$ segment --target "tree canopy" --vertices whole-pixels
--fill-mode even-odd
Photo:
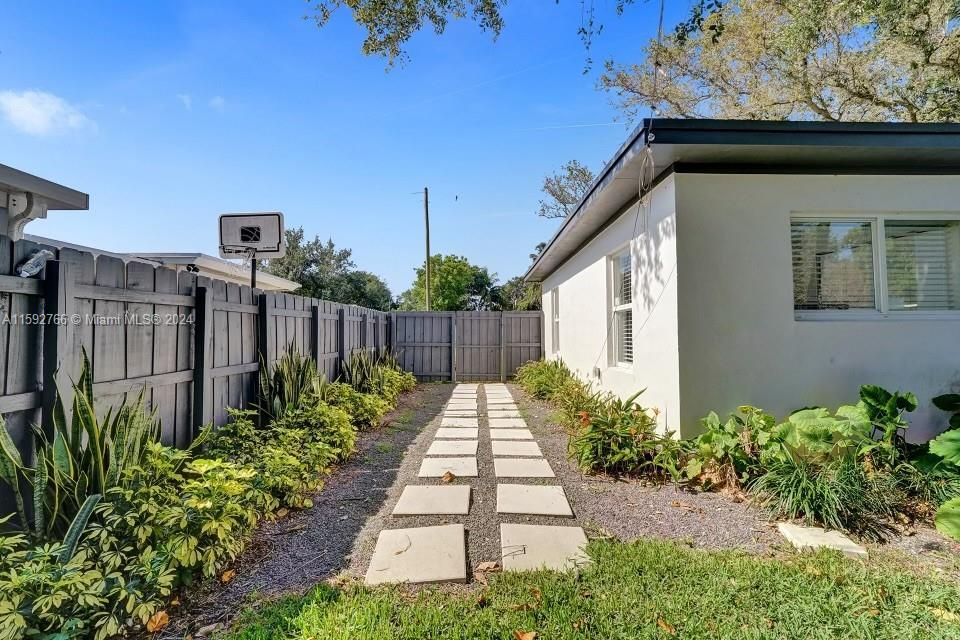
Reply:
[[[641,63],[625,65],[609,60],[600,85],[616,95],[620,106],[629,115],[641,114],[653,104],[660,115],[680,117],[716,117],[754,119],[814,119],[838,121],[948,121],[960,119],[960,33],[954,21],[960,16],[960,0],[700,0],[689,19],[659,45],[655,39],[647,43]]]
[[[547,218],[564,218],[570,214],[586,193],[594,179],[594,173],[575,159],[563,164],[559,171],[545,177],[541,189],[545,197],[539,201],[537,215]]]
[[[443,311],[476,310],[489,309],[493,307],[495,292],[496,274],[491,274],[486,268],[471,264],[466,258],[461,256],[436,254],[431,257],[431,310]],[[405,310],[425,310],[425,270],[423,265],[416,269],[416,276],[412,287],[401,294],[398,307]]]
[[[287,250],[285,257],[268,260],[264,271],[297,282],[302,285],[297,294],[348,304],[354,304],[380,310],[386,310],[392,307],[392,295],[384,280],[369,272],[356,270],[351,249],[337,249],[332,240],[322,241],[318,237],[306,242],[303,228],[286,229]]]

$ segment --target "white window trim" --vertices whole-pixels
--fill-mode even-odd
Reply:
[[[550,290],[551,320],[551,351],[553,355],[559,355],[560,351],[560,326],[559,303],[559,285]]]
[[[627,243],[608,255],[607,260],[608,307],[609,311],[608,320],[608,340],[609,344],[608,355],[609,366],[624,369],[632,369],[634,365],[633,361],[621,361],[619,357],[616,330],[616,317],[618,312],[629,310],[634,311],[635,286],[636,280],[634,276],[634,263],[631,243]],[[618,259],[626,253],[630,258],[631,284],[631,301],[625,304],[615,305],[616,296],[615,291],[617,284],[616,279],[619,272]],[[631,343],[635,336],[631,333]]]
[[[791,212],[788,222],[788,238],[790,225],[795,220],[833,220],[843,222],[870,222],[872,227],[875,299],[876,309],[836,310],[794,310],[795,321],[869,321],[960,320],[960,310],[922,311],[890,311],[889,306],[886,266],[886,247],[884,225],[886,219],[929,221],[960,221],[960,212],[887,211],[851,212]],[[789,253],[792,259],[792,247]]]

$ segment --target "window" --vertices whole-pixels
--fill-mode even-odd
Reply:
[[[884,224],[888,301],[890,311],[937,310],[956,310],[960,301],[960,221],[931,221],[886,220]]]
[[[795,312],[852,311],[908,312],[913,311],[951,311],[960,309],[960,219],[926,220],[904,215],[888,215],[871,218],[794,218],[791,222],[791,237]]]
[[[559,325],[560,321],[559,308],[559,293],[558,288],[553,288],[550,293],[550,298],[552,322],[552,352],[555,354],[559,353],[560,346]]]
[[[611,258],[612,288],[612,297],[613,361],[618,364],[629,364],[633,362],[632,309],[632,259],[629,249]]]

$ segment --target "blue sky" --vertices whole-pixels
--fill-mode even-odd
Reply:
[[[468,21],[453,23],[442,37],[423,31],[409,45],[410,62],[386,72],[384,59],[361,55],[362,33],[343,11],[322,31],[305,19],[310,5],[299,0],[208,2],[85,2],[48,4],[2,1],[4,30],[0,42],[0,162],[90,193],[90,212],[52,212],[48,220],[32,223],[27,232],[115,251],[217,251],[217,214],[229,211],[281,210],[288,223],[352,249],[357,266],[382,275],[396,295],[408,286],[423,254],[422,187],[431,188],[432,251],[464,255],[506,279],[525,271],[532,246],[550,237],[559,222],[535,217],[542,176],[574,157],[598,171],[636,124],[624,121],[595,83],[602,60],[636,61],[641,44],[656,33],[656,3],[639,1],[618,19],[611,0],[596,0],[597,10],[606,25],[593,47],[594,71],[583,74],[587,55],[577,35],[582,10],[579,0],[514,0],[505,11],[506,29],[496,41]],[[672,2],[665,24],[673,25],[689,3]]]

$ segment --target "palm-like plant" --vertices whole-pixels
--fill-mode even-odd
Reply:
[[[124,470],[134,467],[142,461],[148,443],[157,439],[160,423],[143,409],[143,389],[133,402],[125,401],[118,407],[111,407],[101,419],[95,409],[91,371],[88,359],[84,351],[81,373],[73,385],[72,412],[68,423],[60,393],[54,407],[52,434],[34,428],[34,468],[26,466],[10,437],[4,423],[0,419],[0,467],[3,479],[13,490],[23,531],[29,531],[37,540],[58,537],[77,527],[75,520],[80,515],[86,521],[92,511],[91,498],[99,499],[108,489],[120,485]],[[28,519],[21,492],[24,481],[31,486],[33,495],[33,520]]]
[[[323,382],[313,359],[298,352],[292,342],[271,368],[261,361],[260,374],[260,400],[255,406],[268,421],[278,418],[300,406],[309,397],[319,397],[321,393]]]

